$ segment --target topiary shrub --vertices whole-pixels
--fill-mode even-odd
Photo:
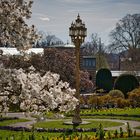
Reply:
[[[112,80],[112,75],[109,69],[103,68],[99,70],[96,75],[96,87],[100,89],[103,89],[108,92],[112,89],[113,85]]]
[[[116,79],[114,86],[114,89],[117,89],[122,91],[126,99],[128,96],[128,95],[126,94],[139,86],[139,83],[137,79],[134,75],[128,74],[124,74],[120,76]]]
[[[122,91],[118,90],[111,90],[109,93],[109,95],[113,98],[124,98],[124,95]]]

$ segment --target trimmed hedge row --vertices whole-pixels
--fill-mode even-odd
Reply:
[[[109,69],[105,68],[101,68],[100,71],[99,69],[96,75],[96,87],[100,89],[103,89],[108,92],[113,88],[112,75]]]
[[[118,77],[114,83],[114,86],[113,84],[112,75],[110,70],[106,68],[103,68],[99,69],[96,75],[96,85],[97,89],[102,89],[106,92],[104,93],[111,91],[113,89],[119,90],[122,91],[126,99],[128,96],[128,94],[127,93],[138,87],[139,87],[139,82],[137,78],[132,74],[123,74]]]
[[[135,76],[130,74],[123,74],[119,76],[116,80],[114,85],[114,89],[117,89],[122,91],[126,99],[128,96],[128,94],[126,94],[139,86],[139,82]]]

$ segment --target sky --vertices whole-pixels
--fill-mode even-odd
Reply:
[[[116,23],[121,19],[127,14],[131,14],[140,13],[140,0],[33,0],[34,2],[32,8],[32,15],[31,19],[28,20],[28,24],[30,25],[34,24],[36,27],[38,31],[43,31],[46,33],[50,34],[55,35],[59,38],[65,43],[71,40],[69,36],[69,28],[73,20],[74,22],[77,17],[78,13],[79,13],[82,20],[85,24],[87,28],[87,34],[86,41],[91,41],[91,34],[93,33],[97,33],[99,37],[101,37],[102,42],[106,45],[108,45],[110,41],[109,34],[111,30],[115,28]]]

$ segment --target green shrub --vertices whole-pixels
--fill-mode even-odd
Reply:
[[[128,96],[128,95],[126,94],[139,86],[139,83],[137,79],[134,75],[128,74],[124,74],[120,76],[116,79],[114,87],[114,89],[117,89],[122,91],[126,99]]]
[[[118,90],[111,90],[109,93],[110,96],[114,98],[124,98],[124,93],[123,95],[122,91]]]
[[[109,69],[103,68],[99,70],[96,75],[96,87],[100,89],[102,89],[108,92],[109,91],[111,90],[113,86],[112,81],[112,75]]]

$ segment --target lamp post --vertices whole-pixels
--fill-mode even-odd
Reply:
[[[74,44],[76,48],[76,52],[75,50],[76,54],[76,92],[75,96],[78,100],[80,96],[80,47],[82,43],[83,43],[85,38],[87,35],[87,28],[85,28],[85,25],[80,18],[79,13],[77,17],[77,18],[74,23],[72,21],[71,27],[69,29],[69,35],[71,38],[71,40]],[[77,105],[74,113],[73,119],[72,121],[73,125],[77,126],[78,125],[81,123],[82,123],[82,119],[80,117],[80,105]]]

